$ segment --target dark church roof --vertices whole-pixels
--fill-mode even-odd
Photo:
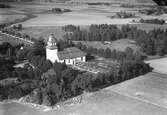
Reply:
[[[75,58],[80,57],[86,56],[86,53],[85,53],[79,49],[75,47],[69,47],[71,48],[66,48],[62,51],[58,52],[58,56],[60,60],[71,59]]]

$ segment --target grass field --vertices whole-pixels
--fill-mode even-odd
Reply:
[[[62,26],[70,24],[86,26],[86,25],[95,24],[115,24],[120,25],[125,24],[129,24],[133,26],[137,26],[139,29],[150,30],[154,29],[155,28],[159,28],[166,29],[167,27],[166,23],[165,25],[146,24],[137,24],[131,23],[133,19],[138,20],[141,18],[148,19],[152,18],[156,18],[163,19],[167,21],[167,16],[166,14],[159,16],[148,16],[141,14],[140,14],[136,11],[138,10],[146,7],[142,7],[138,8],[139,7],[131,8],[124,8],[116,6],[106,6],[98,5],[92,6],[81,4],[83,5],[77,5],[69,4],[69,7],[66,3],[65,5],[61,4],[60,6],[56,5],[58,7],[65,8],[69,8],[73,11],[71,12],[70,12],[62,14],[38,14],[38,17],[36,18],[31,19],[22,23],[25,27],[35,27],[40,26],[38,27],[58,26]],[[109,16],[115,15],[116,12],[120,12],[121,11],[135,13],[136,17],[137,18],[121,19],[110,19]],[[41,6],[36,5],[31,7],[33,10],[35,6],[36,11],[41,9]],[[44,6],[43,10],[48,8],[48,9],[54,6],[54,5],[48,5]],[[28,4],[26,7],[28,8]]]
[[[166,91],[167,85],[167,76],[166,74],[154,73],[149,73],[149,74],[142,76],[139,77],[125,82],[114,86],[108,89],[112,89],[110,90],[126,96],[132,97],[132,98],[145,101],[145,102],[153,104],[163,108],[166,108],[167,110],[167,89]]]
[[[155,73],[156,72],[167,74],[167,58],[160,58],[162,59],[158,59],[147,61],[145,62],[149,63],[150,63],[150,64],[154,69]]]
[[[90,6],[82,4],[81,5],[71,4],[61,4],[59,5],[57,4],[51,5],[52,4],[43,6],[43,9],[49,9],[53,7],[68,8],[69,8],[73,11],[71,12],[60,14],[38,14],[38,17],[27,21],[23,23],[22,23],[25,27],[44,26],[61,26],[69,24],[80,25],[100,24],[106,24],[104,23],[111,24],[126,24],[130,23],[133,19],[110,19],[108,16],[114,15],[115,12],[117,12],[125,10],[127,11],[128,10],[128,12],[132,10],[134,13],[134,9],[128,9],[118,7],[110,6]],[[31,9],[30,11],[35,8],[37,10],[42,9],[40,5],[33,5],[35,6],[31,6],[30,5]],[[24,7],[28,9],[28,5]]]
[[[61,27],[56,26],[54,27],[29,27],[25,28],[20,32],[23,33],[27,34],[34,38],[38,38],[37,39],[41,37],[45,37],[43,38],[47,39],[49,35],[53,33],[57,39],[62,39],[64,34],[65,34],[65,30],[64,32]]]
[[[103,49],[110,48],[111,50],[115,49],[119,51],[125,51],[126,48],[129,47],[133,49],[135,51],[133,52],[139,51],[140,48],[137,46],[136,45],[134,41],[127,39],[119,39],[121,40],[117,40],[112,42],[108,44],[103,44],[102,42],[94,41],[85,41],[87,42],[83,41],[79,41],[79,42],[80,42],[84,45],[88,46],[89,47],[93,47],[98,49],[102,48]],[[77,44],[78,41],[75,41]]]
[[[38,15],[38,17],[27,21],[23,23],[22,22],[23,26],[27,27],[42,26],[62,26],[71,24],[76,25],[82,25],[99,24],[126,24],[130,23],[133,19],[134,18],[130,19],[110,19],[109,17],[98,14],[85,13],[77,12],[73,12],[69,13],[65,13],[61,15],[57,14],[58,15],[54,14]]]
[[[26,21],[22,23],[24,27],[43,27],[41,28],[47,27],[46,31],[48,31],[48,27],[61,26],[67,25],[69,24],[80,25],[87,26],[85,25],[96,24],[116,24],[120,25],[125,24],[131,24],[134,26],[136,26],[141,29],[150,30],[156,28],[161,28],[166,29],[167,25],[163,25],[145,24],[134,24],[130,22],[134,19],[136,20],[140,19],[140,17],[149,19],[150,18],[158,18],[167,20],[167,15],[155,16],[149,16],[143,15],[138,13],[137,10],[139,10],[139,7],[129,8],[123,8],[123,7],[108,5],[110,6],[102,5],[92,5],[80,4],[64,3],[66,4],[60,3],[51,3],[53,4],[48,3],[42,4],[34,3],[28,3],[22,4],[24,3],[19,3],[17,4],[11,4],[15,7],[14,8],[8,9],[0,9],[0,13],[1,15],[23,15],[30,14],[37,15],[37,17]],[[119,11],[124,11],[128,12],[135,13],[137,17],[136,18],[122,19],[110,19],[109,16],[115,15],[116,12],[121,12]],[[44,12],[54,7],[71,9],[73,11],[71,12],[60,14],[48,14]],[[8,21],[12,20],[11,16],[8,19],[5,17],[0,16],[0,22]],[[140,9],[145,8],[144,6],[142,7],[141,5]],[[16,18],[19,16],[13,16]],[[105,0],[109,2],[110,0]],[[116,2],[117,1],[113,0],[112,1]]]
[[[18,19],[22,19],[26,17],[25,15],[0,15],[0,24],[3,23],[7,23],[12,22]]]

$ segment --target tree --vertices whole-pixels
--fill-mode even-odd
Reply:
[[[6,54],[8,50],[8,49],[12,49],[13,48],[11,44],[7,42],[3,42],[1,46],[0,44],[0,54]]]
[[[55,62],[53,65],[53,68],[56,73],[58,73],[62,71],[67,69],[67,67],[63,62],[63,64]]]
[[[79,94],[80,93],[84,90],[88,90],[92,89],[93,76],[92,76],[88,74],[79,74],[73,82],[72,81],[71,88],[75,95]]]
[[[23,49],[21,50],[19,50],[16,55],[17,60],[20,60],[18,61],[26,59],[28,51],[29,50]]]
[[[133,53],[133,49],[129,47],[128,46],[125,50],[126,57],[128,60],[132,60],[134,58]]]
[[[78,72],[79,71],[75,70],[69,68],[63,71],[61,76],[63,79],[65,83],[66,84],[70,84],[76,77],[78,73]]]
[[[39,55],[40,56],[45,56],[46,53],[45,48],[46,45],[43,38],[40,38],[40,39],[34,42],[32,50],[33,55],[35,56]]]
[[[22,30],[23,28],[22,24],[18,24],[18,30]]]
[[[108,48],[107,48],[104,53],[104,54],[106,58],[110,58],[111,56],[111,50]]]
[[[43,97],[42,95],[43,98],[42,105],[51,106],[52,106],[52,102],[51,97],[46,93],[48,92],[43,92]]]
[[[48,59],[47,61],[44,57],[43,61],[42,59],[39,65],[40,70],[44,73],[46,72],[53,67],[52,62],[51,63]]]

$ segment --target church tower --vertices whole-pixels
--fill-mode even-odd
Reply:
[[[55,61],[59,62],[58,53],[58,49],[56,41],[57,43],[57,41],[53,34],[51,34],[48,39],[46,49],[46,59],[50,60],[52,63],[55,63]]]

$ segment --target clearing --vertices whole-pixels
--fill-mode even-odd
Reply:
[[[110,48],[112,50],[117,49],[115,50],[121,51],[125,51],[126,48],[129,47],[133,49],[134,51],[135,52],[140,50],[140,49],[137,45],[136,47],[135,41],[128,39],[122,39],[114,41],[111,42],[103,43],[99,41],[75,41],[75,43],[81,42],[82,44],[87,46],[88,47],[93,47],[99,49],[103,48],[102,49]]]

